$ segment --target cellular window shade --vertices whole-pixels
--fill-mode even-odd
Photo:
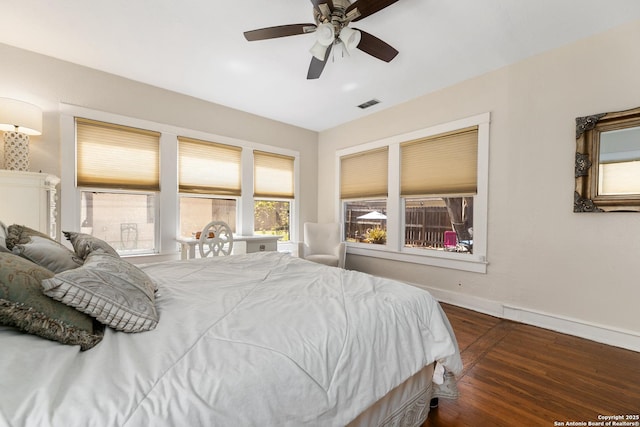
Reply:
[[[469,195],[477,193],[477,147],[478,135],[477,127],[457,131],[401,144],[401,193],[402,197],[411,196],[436,195]]]
[[[294,157],[259,151],[254,151],[254,197],[265,197],[286,198],[290,199],[294,198]]]
[[[241,147],[232,146],[182,137],[178,137],[179,179],[179,191],[185,193],[212,194],[230,196],[241,196]]]
[[[365,198],[386,198],[388,195],[388,147],[381,148],[342,157],[340,158],[340,195],[341,199]]]
[[[159,162],[160,134],[156,132],[86,119],[76,117],[77,181],[77,185],[83,187],[93,187],[151,191],[159,191]]]

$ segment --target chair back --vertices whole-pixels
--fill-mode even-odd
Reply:
[[[201,257],[224,255],[229,255],[232,253],[233,245],[233,234],[231,229],[227,223],[222,221],[210,221],[200,233],[198,240],[198,246]]]
[[[320,254],[337,254],[338,248],[341,242],[342,242],[339,223],[304,223],[304,241],[307,246],[307,255]]]

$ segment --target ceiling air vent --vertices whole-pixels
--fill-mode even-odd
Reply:
[[[359,105],[358,106],[359,108],[364,109],[368,108],[379,103],[380,103],[380,101],[376,99],[372,99]]]

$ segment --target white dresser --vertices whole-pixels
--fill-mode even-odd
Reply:
[[[0,170],[0,220],[6,225],[16,224],[25,225],[48,235],[55,239],[57,235],[56,214],[57,216],[56,205],[57,198],[56,191],[56,186],[61,179],[53,175],[42,173],[4,170]]]

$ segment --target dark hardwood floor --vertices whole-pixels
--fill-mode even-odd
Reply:
[[[457,337],[465,369],[458,379],[460,397],[456,400],[440,399],[439,406],[431,411],[423,427],[456,426],[559,426],[568,422],[600,422],[599,416],[615,415],[630,416],[627,422],[635,423],[640,412],[640,353],[622,349],[563,334],[486,315],[446,304],[441,304],[451,322]]]

